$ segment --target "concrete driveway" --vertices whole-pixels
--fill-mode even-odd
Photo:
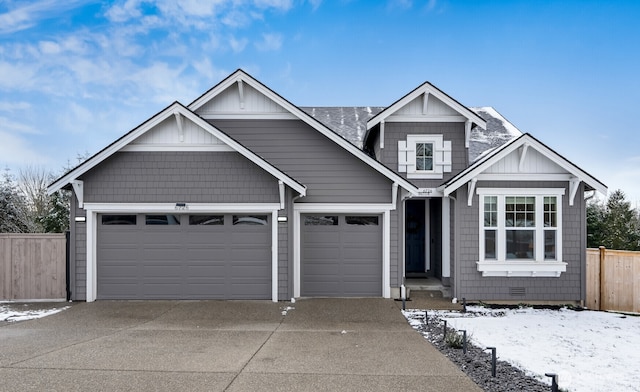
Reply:
[[[72,304],[72,308],[46,318],[0,326],[0,390],[120,391],[316,391],[320,390],[361,391],[481,391],[476,385],[409,326],[392,300],[376,299],[305,299],[292,304],[261,301],[111,301]]]

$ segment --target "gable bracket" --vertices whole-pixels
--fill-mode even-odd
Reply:
[[[78,201],[78,206],[79,208],[83,208],[83,181],[81,180],[73,180],[72,179],[71,184],[75,193],[76,197]]]
[[[238,80],[237,82],[238,84],[239,98],[240,102],[239,100],[240,109],[244,109],[244,93],[243,82],[242,80]]]
[[[280,208],[281,210],[285,208],[285,186],[282,180],[279,180],[278,183],[279,188],[279,192]]]
[[[425,91],[423,95],[423,101],[422,114],[425,115],[427,114],[428,104],[429,96],[429,92],[427,91]]]
[[[397,204],[398,188],[398,183],[396,182],[395,181],[392,185],[392,206],[391,210],[395,210]]]
[[[468,119],[465,123],[465,147],[468,148],[469,148],[471,133],[472,122],[469,120]]]
[[[468,198],[467,202],[468,206],[472,206],[473,198],[477,182],[477,178],[472,178],[468,184]]]
[[[182,117],[179,112],[175,112],[174,114],[175,116],[176,122],[178,129],[179,138],[179,142],[184,142],[184,131]]]
[[[527,152],[529,147],[529,143],[524,143],[520,150],[520,154],[519,161],[518,171],[522,172],[524,167],[524,164]]]
[[[385,121],[381,121],[380,124],[380,138],[379,136],[380,142],[380,148],[383,149],[384,147],[384,135],[385,125]]]
[[[581,181],[579,178],[573,177],[570,180],[570,188],[569,205],[572,206],[574,205],[575,196],[576,196],[579,185]]]

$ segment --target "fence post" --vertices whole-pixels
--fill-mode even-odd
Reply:
[[[606,248],[603,246],[599,246],[599,293],[598,306],[598,310],[604,310],[603,301],[603,295],[605,279],[604,278],[605,264],[606,252]]]

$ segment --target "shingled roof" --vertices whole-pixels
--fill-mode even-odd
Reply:
[[[362,148],[365,134],[367,121],[382,111],[385,107],[361,106],[359,107],[299,107],[305,112],[359,148]],[[498,147],[520,136],[522,132],[491,107],[471,107],[470,109],[485,120],[487,124],[486,130],[477,127],[472,130],[469,151],[469,162],[473,162],[480,157]]]

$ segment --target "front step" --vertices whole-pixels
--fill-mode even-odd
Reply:
[[[426,292],[435,295],[439,294],[441,298],[452,298],[451,288],[446,286],[442,285],[441,281],[434,279],[405,279],[405,286],[407,290],[407,294],[409,297],[415,292]]]

